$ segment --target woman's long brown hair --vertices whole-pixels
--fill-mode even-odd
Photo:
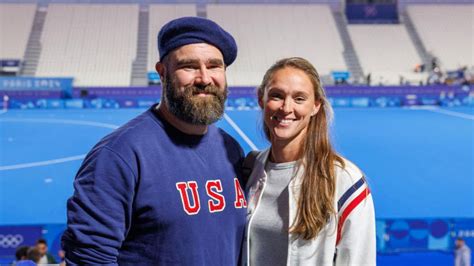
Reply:
[[[315,99],[321,106],[318,113],[311,117],[300,153],[299,164],[304,170],[300,192],[298,196],[298,205],[296,218],[290,228],[290,232],[299,236],[306,240],[314,239],[327,223],[331,216],[337,214],[334,205],[336,185],[335,166],[337,164],[344,168],[344,160],[334,150],[331,144],[329,134],[329,126],[333,112],[321,84],[318,72],[311,63],[302,58],[296,57],[280,59],[267,71],[260,86],[258,88],[258,98],[263,101],[265,90],[270,83],[275,72],[281,69],[288,68],[294,68],[303,71],[311,81],[313,86]],[[268,139],[271,140],[270,133],[268,127],[264,124],[264,131]]]

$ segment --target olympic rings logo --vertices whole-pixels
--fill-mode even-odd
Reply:
[[[9,234],[5,235],[0,234],[0,247],[3,248],[15,248],[19,246],[23,241],[24,240],[22,235],[18,234],[14,235]]]

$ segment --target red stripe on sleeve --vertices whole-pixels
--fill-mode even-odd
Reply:
[[[336,245],[338,245],[341,239],[342,231],[343,226],[345,221],[350,214],[359,204],[361,202],[367,197],[370,192],[369,188],[367,186],[357,197],[352,200],[344,210],[340,218],[338,223],[337,236]]]

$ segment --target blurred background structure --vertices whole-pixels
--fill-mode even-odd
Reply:
[[[51,253],[57,256],[66,220],[66,199],[72,195],[74,175],[87,151],[100,139],[159,100],[161,94],[160,79],[153,67],[159,57],[156,46],[157,31],[169,20],[184,16],[206,17],[219,23],[235,37],[239,48],[237,60],[228,69],[229,98],[224,119],[217,124],[237,138],[246,152],[268,146],[258,127],[260,117],[255,92],[265,72],[277,59],[293,56],[305,57],[316,66],[335,110],[334,141],[339,152],[355,162],[366,172],[374,197],[377,220],[378,265],[452,265],[455,238],[462,237],[468,246],[474,247],[474,6],[471,0],[271,0],[263,1],[199,0],[195,1],[121,0],[17,0],[0,0],[0,264],[13,261],[16,247],[35,244],[38,238],[47,239]]]

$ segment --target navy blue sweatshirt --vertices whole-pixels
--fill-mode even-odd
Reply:
[[[214,126],[210,126],[207,133],[202,136],[184,134],[169,124],[152,111],[153,107],[104,138],[90,151],[79,170],[74,182],[74,194],[68,201],[67,207],[68,225],[62,240],[63,248],[66,252],[66,263],[71,264],[170,265],[237,265],[240,254],[247,205],[240,184],[240,167],[243,157],[243,151],[235,140],[222,130]]]

